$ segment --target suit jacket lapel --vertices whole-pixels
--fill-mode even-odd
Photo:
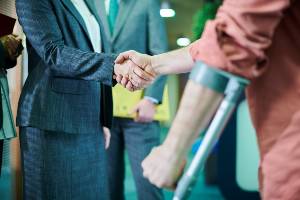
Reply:
[[[114,41],[117,37],[121,31],[121,30],[125,23],[132,8],[136,1],[137,0],[121,0],[119,8],[119,14],[118,14],[114,30],[113,35],[113,36],[112,40]]]
[[[96,0],[95,2],[97,13],[99,14],[100,20],[101,20],[104,27],[104,31],[108,39],[111,40],[112,36],[112,32],[111,34],[108,22],[108,17],[106,11],[104,0]]]
[[[89,36],[89,34],[84,21],[80,14],[77,10],[76,8],[70,0],[62,0],[62,1],[67,8],[73,15],[78,21],[83,28],[87,36]]]

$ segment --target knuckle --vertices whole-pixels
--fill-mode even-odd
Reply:
[[[137,82],[139,85],[142,84],[142,80],[141,79],[137,79]]]

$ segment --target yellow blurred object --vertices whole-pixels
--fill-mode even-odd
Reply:
[[[130,118],[134,118],[136,114],[130,114],[130,113],[143,97],[143,91],[141,90],[133,92],[130,92],[118,84],[113,89],[113,113],[114,117]],[[163,122],[170,121],[169,95],[168,94],[168,87],[166,84],[164,91],[163,97],[162,104],[158,105],[154,119]]]

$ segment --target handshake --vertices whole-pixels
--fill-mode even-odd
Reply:
[[[115,61],[114,72],[114,79],[125,88],[131,91],[142,89],[153,83],[158,74],[154,69],[151,62],[152,61],[151,56],[145,54],[141,54],[135,51],[127,51],[122,53],[117,57]]]

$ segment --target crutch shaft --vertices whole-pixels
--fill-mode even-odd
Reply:
[[[218,140],[221,134],[232,114],[235,108],[237,102],[246,85],[242,83],[235,79],[231,79],[228,84],[225,92],[225,96],[218,109],[209,127],[199,148],[190,166],[187,171],[180,180],[177,187],[174,195],[173,200],[183,200],[187,198],[190,192],[196,181],[197,176],[200,170],[204,165],[208,157]]]
[[[231,103],[224,99],[221,104],[211,124],[208,129],[206,134],[190,166],[178,184],[173,200],[182,200],[186,198],[192,187],[196,181],[197,174],[206,161],[210,153],[214,147],[220,136],[224,128],[234,109],[235,104]]]

